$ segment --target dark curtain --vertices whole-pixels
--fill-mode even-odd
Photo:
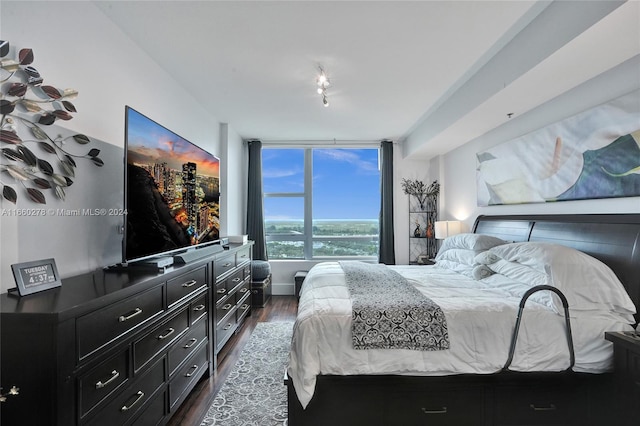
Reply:
[[[393,203],[393,145],[391,141],[381,141],[381,205],[379,223],[379,263],[383,263],[389,265],[395,265],[394,234]]]
[[[261,141],[254,140],[248,142],[249,155],[248,162],[247,220],[247,232],[249,240],[254,241],[253,252],[253,260],[268,260],[264,227],[263,206],[262,177],[262,164],[261,155],[262,145]]]

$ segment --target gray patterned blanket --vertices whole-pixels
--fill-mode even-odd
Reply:
[[[409,283],[402,275],[382,264],[370,264],[358,261],[340,261],[340,265],[344,271],[347,285],[352,301],[352,339],[354,349],[401,349],[424,350],[444,350],[449,348],[449,342],[446,318],[441,308]]]

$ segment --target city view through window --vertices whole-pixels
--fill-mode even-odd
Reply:
[[[377,148],[357,149],[301,149],[263,149],[263,180],[265,227],[269,259],[287,258],[340,257],[376,257],[378,252],[378,240],[380,197],[380,177]]]

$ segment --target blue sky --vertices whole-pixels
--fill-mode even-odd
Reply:
[[[313,156],[313,219],[378,219],[380,203],[378,157],[378,149],[315,149]],[[300,193],[304,191],[304,149],[263,149],[263,161],[264,192],[295,192]],[[265,216],[267,220],[286,219],[302,219],[303,207],[302,198],[265,198]]]
[[[131,158],[134,151],[137,157],[133,160],[148,163],[167,162],[172,169],[181,170],[183,164],[187,162],[195,162],[198,166],[198,173],[205,176],[219,177],[219,159],[196,145],[188,141],[159,124],[133,109],[127,108],[127,145]]]

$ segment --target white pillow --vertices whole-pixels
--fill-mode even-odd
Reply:
[[[444,251],[454,248],[473,250],[479,252],[483,251],[502,244],[507,243],[499,238],[481,234],[465,233],[461,233],[444,239],[438,254]]]
[[[550,285],[550,278],[545,272],[541,272],[529,266],[499,258],[497,261],[486,266],[494,272],[501,274],[511,279],[522,283],[529,284],[530,287],[541,285]]]
[[[636,308],[619,280],[610,268],[599,260],[572,248],[556,244],[541,242],[524,242],[501,245],[490,249],[491,253],[510,263],[498,262],[488,265],[493,270],[500,269],[500,273],[531,286],[539,285],[546,278],[549,284],[559,289],[567,298],[570,310],[614,312],[621,315],[631,323],[635,322],[633,316],[636,312]],[[556,312],[562,313],[563,309],[560,300],[555,293],[544,291],[549,294],[548,302]]]
[[[506,242],[497,238],[481,234],[463,233],[446,238],[443,243],[435,258],[437,267],[444,268],[473,277],[473,269],[477,264],[475,257],[483,251],[500,244],[504,244]]]
[[[453,262],[469,266],[472,266],[476,264],[474,260],[478,252],[474,250],[458,248],[451,248],[444,251],[440,250],[440,251],[436,257],[436,260],[440,262],[445,261]]]

